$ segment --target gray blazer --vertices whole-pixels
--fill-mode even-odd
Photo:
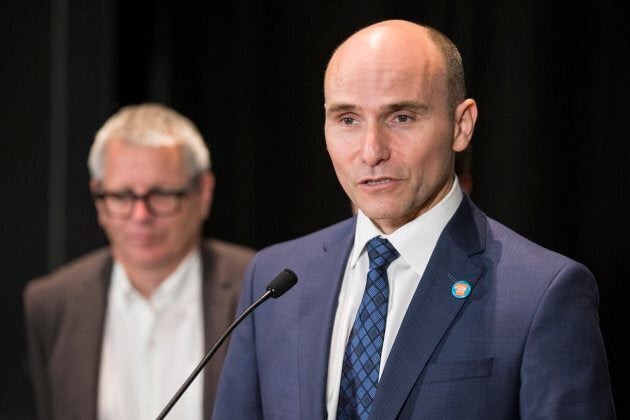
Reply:
[[[97,415],[98,380],[102,339],[112,263],[112,258],[109,248],[103,248],[86,255],[46,276],[29,282],[25,288],[24,301],[26,324],[29,348],[29,358],[38,417],[42,419],[95,419]],[[202,244],[203,290],[203,311],[206,349],[210,348],[234,319],[241,282],[247,265],[253,255],[253,250],[240,246],[216,240],[207,240]],[[204,417],[208,418],[212,410],[218,379],[227,348],[225,343],[204,369]]]

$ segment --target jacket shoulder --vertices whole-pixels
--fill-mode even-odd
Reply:
[[[532,281],[542,282],[543,286],[558,273],[569,267],[592,277],[590,271],[583,265],[569,258],[532,241],[499,222],[489,217],[474,205],[471,200],[465,199],[446,229],[459,245],[475,259],[492,271],[516,282],[522,282],[526,279],[528,284]]]
[[[24,297],[25,309],[28,313],[33,307],[44,308],[59,304],[68,299],[72,299],[75,293],[91,282],[99,279],[108,278],[112,263],[112,259],[109,247],[98,249],[87,254],[60,267],[48,274],[28,281],[24,289]]]
[[[256,251],[249,247],[216,239],[212,239],[208,238],[203,241],[202,248],[202,256],[205,263],[210,263],[222,272],[236,272],[242,274],[254,255]]]
[[[244,246],[216,239],[212,239],[208,238],[203,241],[201,249],[204,273],[204,283],[209,284],[221,284],[224,289],[229,289],[240,290],[239,286],[249,264],[255,253],[254,249]]]
[[[306,235],[287,241],[275,244],[261,250],[259,254],[263,254],[266,256],[283,256],[290,255],[296,258],[304,257],[309,258],[314,254],[328,247],[333,246],[344,239],[349,235],[354,235],[354,230],[356,223],[356,216]]]
[[[488,240],[487,244],[488,248],[499,247],[504,261],[512,265],[536,267],[543,269],[559,270],[563,267],[571,265],[582,266],[584,270],[589,270],[578,262],[568,257],[534,242],[500,223],[492,219],[488,218]]]
[[[202,250],[206,254],[210,254],[218,258],[219,258],[237,261],[244,260],[248,260],[252,258],[256,251],[252,248],[245,246],[217,239],[209,238],[203,241]]]

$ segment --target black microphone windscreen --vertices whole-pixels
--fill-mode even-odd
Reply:
[[[271,292],[271,297],[276,298],[280,297],[287,291],[295,285],[298,281],[297,276],[294,272],[288,269],[285,269],[277,275],[269,284],[266,289]]]

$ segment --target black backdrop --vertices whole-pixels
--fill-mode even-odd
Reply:
[[[329,163],[323,140],[322,76],[332,48],[359,27],[387,18],[404,18],[433,25],[448,34],[462,50],[470,95],[478,101],[480,116],[473,142],[474,201],[488,214],[531,239],[587,264],[598,278],[601,297],[600,313],[619,415],[627,414],[622,390],[625,350],[620,340],[628,325],[626,274],[622,267],[629,257],[625,244],[628,233],[628,116],[624,105],[630,93],[630,36],[620,2],[486,1],[289,1],[198,2],[185,0],[142,1],[4,0],[0,17],[0,83],[2,218],[0,228],[3,288],[0,311],[3,323],[0,418],[31,418],[30,390],[25,372],[21,291],[27,280],[105,243],[89,199],[85,161],[94,132],[118,106],[148,100],[164,102],[194,119],[211,147],[218,182],[212,217],[205,229],[207,234],[259,248],[312,231],[346,217],[351,211]]]

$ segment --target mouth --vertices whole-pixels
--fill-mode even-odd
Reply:
[[[144,247],[151,246],[158,240],[155,235],[151,233],[147,232],[137,233],[127,235],[127,241],[131,244]]]
[[[367,180],[361,182],[364,184],[370,186],[382,185],[392,183],[394,179],[388,178],[381,178],[383,179]]]
[[[390,178],[385,176],[381,177],[375,178],[367,178],[369,177],[364,178],[359,181],[359,184],[364,185],[370,187],[382,185],[386,185],[396,181],[394,178]]]
[[[375,192],[388,191],[396,186],[400,180],[395,178],[387,177],[380,177],[376,178],[365,178],[359,181],[358,187],[363,189],[367,192]]]

